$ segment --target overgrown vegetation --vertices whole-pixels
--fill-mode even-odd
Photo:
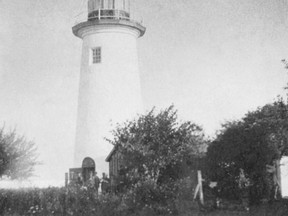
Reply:
[[[287,122],[288,108],[287,103],[280,98],[278,101],[260,108],[255,111],[247,113],[243,119],[225,124],[215,140],[210,143],[206,154],[207,141],[201,128],[190,122],[178,122],[177,113],[173,106],[158,113],[153,110],[148,113],[117,127],[113,133],[115,138],[110,141],[121,154],[121,187],[118,193],[99,195],[90,187],[77,187],[19,190],[0,190],[0,215],[14,216],[23,215],[71,215],[128,216],[199,215],[248,215],[243,209],[243,195],[254,202],[249,215],[284,215],[288,210],[287,203],[283,201],[270,204],[261,204],[257,207],[262,199],[270,195],[271,187],[270,183],[271,175],[267,174],[266,165],[271,165],[275,159],[279,159],[284,155],[288,155],[288,126]],[[32,169],[36,162],[36,150],[33,142],[28,142],[22,137],[17,137],[15,131],[5,135],[2,129],[0,136],[0,158],[2,162],[0,174],[9,176],[11,179],[31,175]],[[202,169],[205,179],[203,183],[205,204],[204,208],[195,201],[193,196],[197,182],[196,173],[198,169]],[[213,191],[209,186],[210,180],[217,181],[218,185]],[[219,197],[223,199],[216,210],[216,202]],[[240,181],[241,169],[245,181]],[[229,202],[225,203],[228,198]]]
[[[262,199],[271,199],[272,192],[274,184],[271,174],[267,173],[266,165],[273,165],[273,161],[279,159],[284,155],[288,155],[288,126],[287,122],[288,116],[288,108],[287,103],[280,99],[278,101],[260,108],[255,111],[247,113],[243,119],[238,121],[228,122],[224,125],[222,130],[217,137],[211,144],[208,149],[207,155],[208,169],[207,174],[214,182],[218,180],[222,196],[228,198],[239,199],[243,190],[239,185],[239,177],[240,169],[242,169],[247,180],[246,188],[251,201],[258,202]]]
[[[121,215],[121,200],[119,197],[112,195],[104,195],[100,197],[90,188],[88,191],[87,188],[72,187],[70,188],[59,188],[37,189],[6,190],[0,190],[1,197],[0,200],[0,215],[22,215],[72,215],[82,216],[96,215],[110,216],[117,215]]]
[[[9,132],[5,132],[3,126],[0,130],[0,178],[4,176],[10,179],[26,179],[32,176],[34,171],[35,165],[40,164],[37,160],[38,157],[36,145],[33,141],[29,141],[23,136],[18,136],[15,130]]]
[[[145,209],[151,213],[156,213],[159,215],[177,215],[179,211],[176,203],[185,202],[184,196],[184,191],[190,191],[190,196],[188,200],[192,202],[192,195],[193,187],[197,186],[194,178],[195,174],[191,171],[196,169],[194,161],[203,157],[205,152],[207,143],[201,128],[190,122],[178,123],[177,113],[172,105],[171,107],[156,114],[154,110],[150,111],[147,115],[141,115],[138,119],[131,121],[119,126],[114,132],[114,138],[111,142],[116,147],[122,158],[121,163],[122,167],[120,172],[124,174],[122,178],[123,185],[121,191],[125,193],[130,202],[134,210],[141,210]]]
[[[113,194],[97,195],[93,189],[83,188],[61,188],[33,189],[6,190],[0,189],[0,215],[11,216],[50,216],[54,215],[58,216],[62,215],[87,216],[153,216],[160,215],[148,208],[134,209],[134,205],[130,203],[125,195],[115,195]],[[229,208],[225,210],[218,210],[207,212],[200,212],[196,203],[191,201],[186,203],[176,202],[175,204],[180,210],[177,215],[182,216],[198,215],[199,216],[261,216],[266,215],[283,216],[288,212],[288,203],[284,201],[252,207],[250,212],[240,211],[233,208]],[[186,191],[186,193],[190,193],[190,191]]]

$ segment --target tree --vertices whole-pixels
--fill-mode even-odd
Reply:
[[[239,180],[239,173],[240,169],[244,170],[246,177],[250,180],[251,186],[250,190],[252,198],[255,202],[265,197],[269,196],[269,175],[266,170],[266,165],[272,165],[274,160],[280,159],[284,155],[288,155],[288,126],[287,122],[288,114],[288,106],[280,97],[278,101],[272,104],[268,104],[263,107],[257,109],[256,111],[247,113],[243,119],[239,121],[227,122],[223,127],[217,137],[208,148],[207,159],[209,168],[208,173],[211,179],[219,182],[222,187],[223,196],[236,198],[240,195]]]
[[[165,202],[169,199],[173,199],[177,193],[177,183],[191,172],[190,169],[194,164],[192,163],[194,158],[203,156],[206,149],[206,142],[201,128],[195,124],[188,122],[179,123],[177,120],[177,113],[172,106],[156,115],[153,108],[148,114],[140,116],[136,120],[130,121],[118,126],[113,132],[114,138],[111,143],[116,146],[117,150],[122,155],[122,167],[126,176],[126,187],[128,191],[131,189],[136,197],[132,198],[138,200],[138,203],[148,204]],[[137,198],[137,193],[140,196]]]
[[[31,141],[27,141],[24,136],[18,136],[15,130],[7,133],[4,132],[4,127],[0,131],[0,177],[6,176],[10,179],[26,179],[32,176],[34,169],[35,165],[40,164],[37,160],[38,157],[37,150],[35,143]]]

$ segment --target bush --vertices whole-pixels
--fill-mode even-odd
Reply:
[[[0,215],[49,215],[71,215],[84,216],[94,215],[109,216],[118,215],[118,208],[121,202],[120,197],[113,195],[97,195],[96,191],[85,188],[72,187],[70,188],[59,188],[37,189],[4,190],[0,190],[1,195],[0,202]]]
[[[191,178],[185,178],[182,182],[178,182],[177,195],[172,199],[161,200],[158,203],[156,199],[149,200],[156,192],[157,198],[159,194],[162,196],[161,189],[154,186],[148,183],[136,189],[121,195],[107,194],[98,196],[94,190],[83,188],[56,188],[38,189],[0,190],[0,215],[11,216],[50,216],[54,215],[95,216],[146,216],[175,215],[185,216],[192,215],[205,215],[209,216],[228,215],[241,215],[245,216],[252,215],[258,216],[267,215],[285,215],[288,209],[288,204],[285,200],[267,205],[257,206],[253,206],[250,213],[246,212],[235,211],[231,209],[223,211],[200,212],[197,203],[193,202],[193,195],[194,183]],[[144,200],[154,201],[149,206]],[[227,203],[231,207],[231,202]],[[144,192],[143,196],[140,194]]]
[[[207,168],[206,172],[210,180],[218,181],[221,191],[221,196],[227,199],[241,199],[241,188],[239,188],[239,184],[240,170],[243,170],[245,178],[248,180],[247,188],[250,192],[250,201],[253,205],[264,199],[273,200],[274,191],[273,188],[276,183],[272,181],[277,177],[277,173],[267,173],[267,166],[275,166],[276,161],[281,159],[282,156],[288,155],[288,126],[287,122],[288,114],[288,103],[280,99],[277,102],[263,106],[252,112],[248,112],[241,120],[237,121],[227,122],[219,133],[214,141],[209,145],[206,158],[207,160]]]
[[[98,195],[94,189],[83,187],[51,188],[41,189],[36,188],[13,190],[0,189],[0,215],[11,216],[36,215],[65,215],[88,216],[92,215],[107,216],[143,216],[147,215],[151,216],[155,215],[177,215],[187,213],[191,210],[191,205],[193,201],[193,191],[195,184],[190,177],[188,177],[173,184],[160,187],[152,181],[139,182],[135,187],[127,191],[123,194],[110,194]]]

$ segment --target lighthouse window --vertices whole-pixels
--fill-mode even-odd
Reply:
[[[101,63],[101,47],[96,47],[98,48],[93,48],[92,51],[92,60],[93,64]]]

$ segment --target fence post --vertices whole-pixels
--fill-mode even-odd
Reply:
[[[202,178],[202,174],[200,170],[198,170],[198,182],[199,186],[200,200],[201,204],[204,205],[204,197],[203,193]]]
[[[203,191],[202,180],[203,182],[201,170],[198,170],[197,173],[198,179],[198,183],[196,187],[194,195],[194,199],[198,198],[197,197],[198,192],[199,194],[199,196],[201,204],[204,205],[204,198]]]

